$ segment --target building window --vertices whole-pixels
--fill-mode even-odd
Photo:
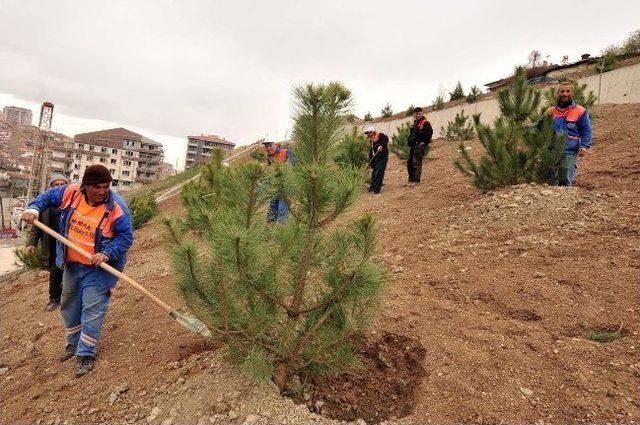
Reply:
[[[106,163],[106,158],[100,158],[100,162],[102,163]]]
[[[78,148],[82,150],[84,149],[84,144],[78,144]]]
[[[113,148],[115,149],[112,149],[112,154],[117,154],[117,149]]]
[[[75,158],[77,159],[81,159],[81,154],[75,154]]]
[[[131,166],[132,163],[130,162],[132,161],[124,160],[123,163],[124,166]]]
[[[78,174],[74,174],[73,176],[73,180],[77,180],[76,181],[79,179],[79,175]]]
[[[91,161],[93,160],[93,156],[91,155],[87,155],[87,161]]]
[[[123,170],[122,173],[122,175],[127,176],[131,175],[130,174],[130,171],[127,170]]]
[[[113,174],[115,174],[115,169],[110,169],[110,173]]]
[[[128,156],[132,157],[133,156],[133,152],[131,151],[127,151],[125,152],[126,156]]]
[[[79,169],[79,164],[74,164],[74,169]]]
[[[116,164],[117,162],[117,160],[115,159],[111,159],[110,162],[112,164]]]
[[[93,145],[89,145],[89,151],[94,151],[94,146]]]
[[[124,181],[121,183],[125,186],[130,186],[131,182],[129,181]]]
[[[127,140],[125,140],[125,145],[128,147],[134,147],[135,145],[135,141]]]
[[[106,153],[107,152],[107,148],[106,147],[102,147],[101,150],[102,153]]]

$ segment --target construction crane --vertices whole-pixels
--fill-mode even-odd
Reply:
[[[38,127],[39,131],[39,135],[34,142],[34,147],[30,177],[26,197],[30,199],[47,188],[48,167],[50,162],[50,155],[49,142],[54,106],[52,102],[44,102],[41,107],[39,123]]]

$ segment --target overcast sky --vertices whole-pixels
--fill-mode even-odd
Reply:
[[[410,105],[428,105],[441,89],[451,90],[458,79],[466,89],[506,76],[517,63],[525,63],[530,50],[537,49],[556,63],[566,54],[573,61],[582,53],[598,54],[606,45],[623,40],[627,34],[639,27],[640,1],[541,1],[522,3],[510,1],[261,1],[46,1],[0,0],[0,107],[12,104],[34,108],[34,122],[44,99],[55,103],[54,129],[69,135],[121,125],[165,143],[167,161],[183,166],[187,134],[216,134],[243,145],[265,136],[282,138],[291,125],[291,87],[306,82],[340,80],[353,91],[359,117],[369,110],[375,116],[388,101],[396,112]]]

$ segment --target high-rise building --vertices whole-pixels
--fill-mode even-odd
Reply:
[[[105,130],[74,135],[72,149],[52,149],[52,158],[61,159],[55,165],[67,167],[64,171],[73,181],[79,181],[88,165],[101,164],[110,170],[113,178],[113,186],[124,188],[134,188],[146,183],[152,182],[160,178],[160,170],[164,157],[162,144],[124,128],[116,128]],[[56,171],[61,167],[55,167],[52,160],[51,170]],[[69,162],[69,155],[73,156],[73,160]]]
[[[10,122],[25,125],[31,125],[33,115],[30,109],[13,106],[5,106],[2,112],[2,116],[4,120]]]
[[[215,148],[219,148],[229,152],[235,148],[235,143],[228,141],[221,137],[214,135],[201,135],[199,136],[188,136],[188,141],[186,159],[186,168],[190,168],[197,165],[207,162]]]

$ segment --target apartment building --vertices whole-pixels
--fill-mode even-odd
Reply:
[[[33,116],[32,112],[30,109],[13,106],[5,106],[2,111],[2,115],[3,119],[9,122],[24,125],[31,125]]]
[[[229,152],[235,148],[235,143],[228,141],[225,139],[216,135],[201,135],[199,136],[188,136],[188,141],[186,159],[186,168],[190,168],[208,161],[214,149],[219,148]]]
[[[61,172],[68,176],[72,181],[80,181],[87,166],[94,164],[102,164],[110,170],[113,178],[113,185],[122,189],[126,189],[138,187],[143,184],[152,182],[160,178],[160,171],[164,157],[162,144],[124,128],[116,128],[99,131],[79,134],[75,135],[72,143],[51,144],[52,158],[50,172]]]

